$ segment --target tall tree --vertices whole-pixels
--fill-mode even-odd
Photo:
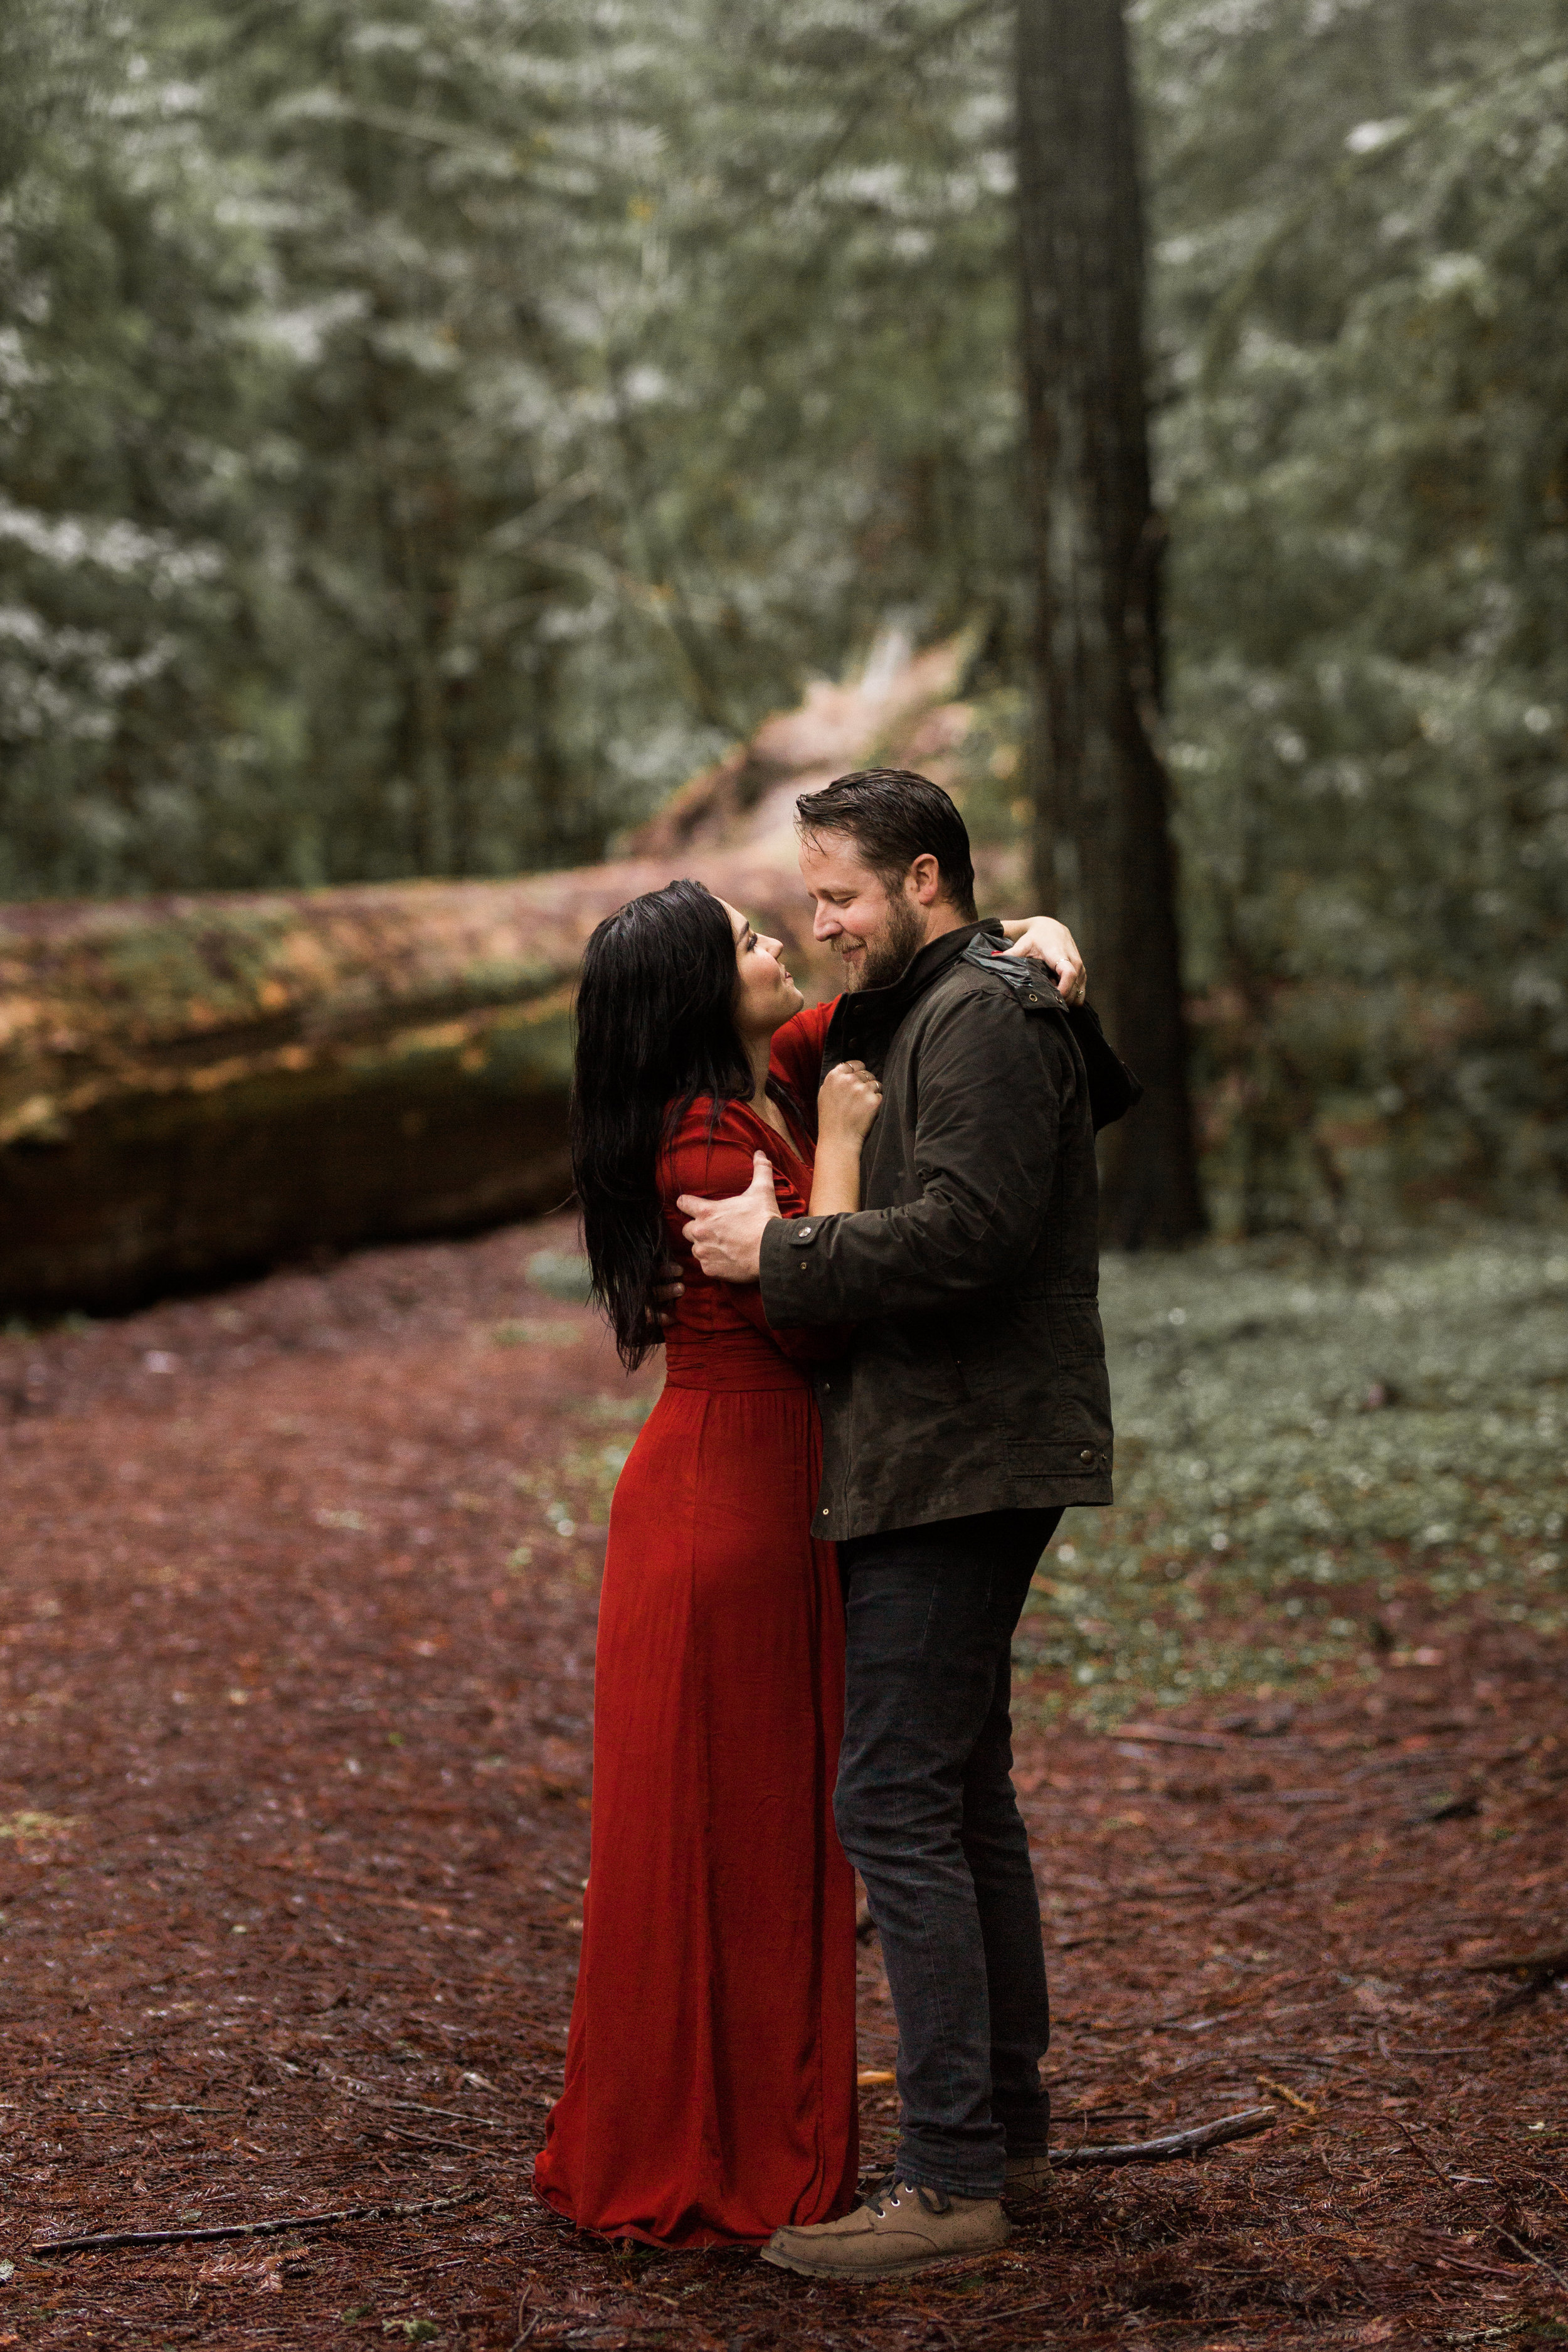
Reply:
[[[1062,903],[1080,934],[1110,1034],[1144,1080],[1148,1096],[1134,1118],[1110,1134],[1105,1171],[1105,1230],[1121,1244],[1180,1241],[1204,1223],[1187,1078],[1168,782],[1158,743],[1161,680],[1159,525],[1151,497],[1142,332],[1143,236],[1133,100],[1121,0],[1017,0],[1016,58],[1021,330],[1036,598],[1034,646],[1037,884],[1046,903]]]

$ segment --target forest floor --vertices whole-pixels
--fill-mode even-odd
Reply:
[[[1111,1268],[1107,1301],[1131,1451],[1124,1510],[1070,1517],[1020,1634],[1018,1783],[1036,1839],[1058,2022],[1049,2061],[1060,2145],[1132,2137],[1267,2103],[1275,2127],[1190,2164],[1061,2173],[996,2256],[895,2285],[831,2289],[736,2254],[620,2251],[572,2231],[533,2201],[529,2166],[561,2069],[587,1852],[594,1618],[608,1491],[658,1375],[626,1381],[573,1289],[561,1221],[452,1245],[390,1249],[107,1323],[0,1338],[5,1609],[0,1626],[0,2345],[149,2347],[1218,2347],[1568,2345],[1568,1646],[1560,1627],[1563,1471],[1561,1244],[1483,1236],[1324,1283],[1289,1263],[1212,1251]],[[265,2238],[38,2256],[38,2241],[93,2231],[199,2227],[394,2205],[429,2206]],[[885,2072],[894,2043],[875,1943],[861,1946],[862,2068]],[[865,2160],[889,2153],[891,2093],[863,2089]],[[1356,1356],[1361,1315],[1383,1355]]]

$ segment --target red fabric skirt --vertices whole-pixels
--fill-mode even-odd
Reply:
[[[843,1706],[843,1619],[835,1549],[808,1536],[820,1467],[820,1433],[807,1381],[763,1339],[748,1331],[669,1353],[668,1381],[624,1469],[612,1509],[596,1651],[592,1849],[583,1949],[562,2097],[552,2112],[534,2183],[552,2208],[587,2229],[679,2247],[760,2242],[780,2225],[833,2219],[853,2204],[858,2168],[853,1878],[830,1815]]]

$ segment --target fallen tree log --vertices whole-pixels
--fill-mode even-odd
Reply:
[[[668,864],[637,861],[512,884],[409,886],[111,905],[12,908],[0,921],[0,1298],[8,1313],[127,1307],[173,1288],[244,1273],[316,1248],[473,1229],[558,1206],[571,1194],[565,1134],[572,984],[588,931],[625,898],[669,880]],[[778,863],[734,855],[704,860],[704,877],[801,946],[795,899]]]
[[[107,903],[39,902],[0,908],[0,1316],[124,1308],[169,1290],[240,1276],[320,1249],[476,1229],[563,1204],[570,1193],[566,1129],[572,988],[584,943],[595,923],[631,896],[691,871],[786,940],[807,992],[830,976],[814,958],[789,823],[795,792],[875,754],[935,759],[962,730],[964,714],[948,704],[967,656],[960,639],[921,656],[874,662],[858,684],[815,689],[799,710],[769,719],[753,744],[696,781],[613,864],[500,883],[429,883]]]

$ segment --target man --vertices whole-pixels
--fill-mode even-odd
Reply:
[[[841,956],[847,991],[829,1028],[824,1067],[858,1056],[882,1082],[883,1107],[863,1149],[860,1213],[784,1220],[764,1156],[750,1191],[722,1202],[683,1199],[687,1236],[710,1276],[760,1285],[772,1324],[855,1323],[852,1352],[818,1377],[826,1462],[815,1531],[839,1543],[847,1628],[847,1707],[835,1815],[879,1929],[900,2032],[900,2140],[891,2182],[840,2221],[775,2231],[764,2258],[815,2275],[867,2280],[973,2254],[1007,2238],[1001,2192],[1045,2185],[1049,2105],[1038,2072],[1050,2031],[1038,1899],[1011,1780],[1010,1646],[1033,1571],[1066,1507],[1111,1501],[1111,1425],[1097,1294],[1097,1186],[1087,1073],[1060,996],[1038,964],[1007,956],[998,928],[976,922],[968,835],[948,794],[909,772],[868,770],[799,800],[800,867],[815,904],[815,934]]]

